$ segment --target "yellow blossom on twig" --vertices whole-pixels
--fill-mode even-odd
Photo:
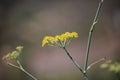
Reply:
[[[60,35],[56,35],[55,37],[49,36],[45,36],[42,42],[42,47],[44,47],[46,45],[56,46],[62,48],[66,46],[71,40],[71,39],[78,38],[78,33],[74,32],[69,33],[71,32],[66,32]]]

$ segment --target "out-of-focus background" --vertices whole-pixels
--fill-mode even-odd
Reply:
[[[49,35],[53,36],[59,34],[63,33],[67,31],[71,32],[73,31],[78,32],[79,36],[79,38],[72,41],[71,42],[67,47],[67,48],[70,53],[81,66],[82,68],[84,63],[84,59],[85,53],[88,34],[89,29],[95,15],[99,0],[0,0],[0,80],[32,80],[23,73],[20,71],[11,67],[6,65],[2,60],[2,56],[14,50],[16,46],[20,45],[24,46],[23,52],[20,56],[21,60],[20,60],[22,64],[23,64],[25,69],[35,75],[40,80],[82,80],[82,78],[81,74],[78,70],[73,64],[62,49],[53,47],[41,47],[41,42],[44,36]],[[104,57],[108,59],[119,60],[120,56],[120,5],[120,1],[118,0],[105,0],[101,10],[100,15],[99,21],[95,28],[92,39],[91,50],[90,48],[89,64]],[[88,74],[90,78],[90,80],[114,80],[117,78],[112,74],[110,73],[106,70],[104,70],[99,67],[101,63],[100,63],[88,70]]]

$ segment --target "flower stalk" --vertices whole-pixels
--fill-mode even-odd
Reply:
[[[63,50],[64,49],[67,55],[71,60],[74,64],[85,77],[88,78],[86,74],[85,74],[83,70],[80,66],[73,58],[64,46]]]
[[[92,36],[94,28],[98,21],[98,18],[102,4],[103,4],[103,0],[100,0],[99,5],[96,12],[94,19],[89,31],[88,39],[86,51],[85,59],[84,68],[84,69],[85,74],[87,72],[88,62],[89,54],[91,43]],[[86,78],[83,80],[88,80]]]
[[[34,80],[39,80],[31,74],[27,71],[26,71],[18,60],[17,61],[17,62],[19,66],[13,64],[9,62],[6,63],[11,66],[20,70],[26,74],[26,75],[30,77]]]

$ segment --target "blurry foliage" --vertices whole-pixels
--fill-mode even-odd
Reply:
[[[8,55],[3,56],[3,58],[1,59],[6,60],[11,60],[18,59],[19,56],[23,48],[22,46],[18,46],[17,48],[16,46],[16,50],[12,52],[7,54]]]
[[[117,76],[118,79],[120,80],[120,62],[117,62],[119,61],[114,62],[110,60],[106,61],[105,63],[101,64],[101,68],[106,69],[110,72]]]

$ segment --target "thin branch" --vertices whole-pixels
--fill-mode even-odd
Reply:
[[[78,63],[74,60],[65,47],[63,47],[63,48],[67,54],[70,59],[71,59],[74,64],[85,77],[88,78],[87,76],[82,69]]]
[[[101,58],[103,59],[100,59],[90,64],[87,68],[87,70],[88,70],[95,65],[100,62],[105,60],[105,58]]]
[[[23,68],[21,66],[21,71],[22,71],[29,76],[34,80],[38,80],[38,79],[28,72]]]
[[[7,62],[8,65],[14,67],[18,69],[20,69],[20,67],[13,64],[9,62]]]
[[[19,61],[20,60],[17,60],[17,64],[20,66],[17,66],[9,62],[6,63],[9,65],[22,71],[34,80],[39,80],[33,76],[33,75],[29,73],[24,69]]]
[[[87,45],[85,59],[84,68],[85,74],[87,69],[88,64],[88,60],[90,48],[92,35],[93,31],[95,26],[98,21],[98,16],[103,2],[103,0],[101,0],[99,3],[99,5],[97,9],[96,14],[93,21],[92,25],[91,25],[88,37],[88,40]]]
[[[38,79],[28,72],[24,69],[19,60],[17,60],[17,62],[19,66],[21,71],[22,71],[34,80],[38,80]]]

